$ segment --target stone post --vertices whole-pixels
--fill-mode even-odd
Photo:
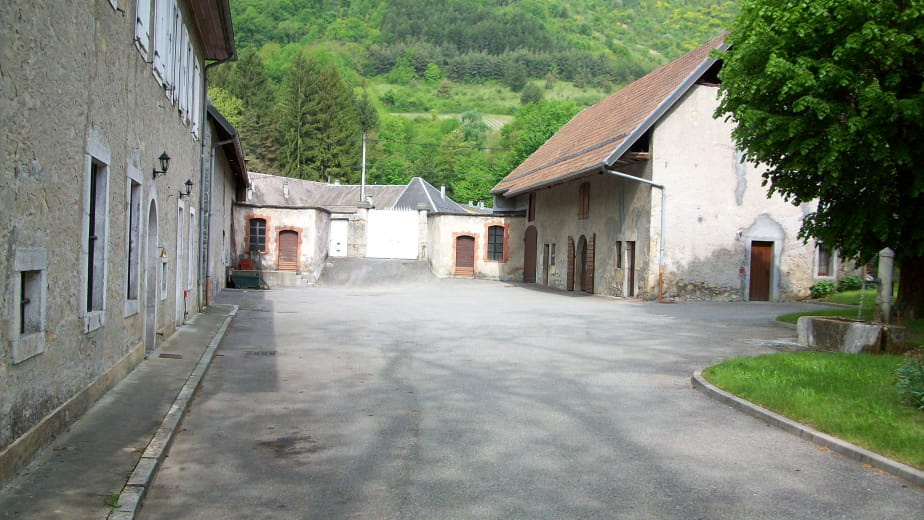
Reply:
[[[885,248],[879,252],[878,277],[880,281],[877,292],[876,303],[874,314],[874,321],[884,323],[889,323],[891,315],[892,295],[894,260],[895,252],[889,248]]]

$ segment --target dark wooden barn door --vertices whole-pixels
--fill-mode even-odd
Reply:
[[[751,246],[750,280],[749,301],[769,301],[770,293],[770,285],[772,261],[772,242],[762,242],[754,241]]]
[[[278,269],[296,271],[298,266],[298,232],[290,230],[285,230],[279,232],[279,238]]]
[[[474,277],[474,261],[475,239],[471,236],[458,236],[456,240],[455,276]]]
[[[526,231],[525,235],[524,262],[524,272],[523,279],[524,283],[536,283],[537,253],[537,229],[533,226],[529,226]]]
[[[636,266],[635,257],[635,241],[627,241],[625,246],[626,264],[627,273],[626,274],[626,284],[625,293],[627,297],[635,297],[635,270]]]
[[[581,290],[592,294],[594,291],[594,276],[595,238],[595,234],[585,241],[581,236],[582,245],[581,252],[581,262],[582,266],[581,277]]]
[[[575,246],[573,238],[569,237],[567,247],[567,267],[566,288],[569,292],[574,290],[575,266]]]

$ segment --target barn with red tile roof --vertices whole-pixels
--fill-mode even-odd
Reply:
[[[776,196],[768,198],[758,165],[745,164],[730,137],[733,122],[712,118],[718,102],[720,61],[711,53],[724,50],[725,33],[647,75],[578,114],[494,187],[495,210],[528,216],[524,237],[524,280],[564,289],[626,297],[725,300],[779,300],[803,297],[816,279],[835,278],[839,270],[835,255],[818,255],[815,243],[804,244],[797,236],[804,214],[812,210],[811,204],[796,207]]]

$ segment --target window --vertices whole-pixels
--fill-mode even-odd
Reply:
[[[578,219],[584,219],[588,218],[589,214],[590,184],[587,182],[580,184],[579,193],[579,206]]]
[[[9,337],[12,348],[12,363],[17,364],[43,352],[45,348],[46,306],[46,293],[45,270],[47,266],[47,254],[44,248],[23,248],[15,247],[13,253],[13,276],[11,281],[13,302]]]
[[[106,294],[106,262],[108,238],[108,166],[92,155],[89,159],[89,169],[86,180],[88,185],[85,192],[84,239],[86,246],[84,259],[85,263],[84,294],[83,301],[86,319],[84,331],[88,332],[102,326],[102,314],[105,308]]]
[[[261,252],[265,251],[266,224],[266,220],[261,218],[253,218],[249,220],[248,251],[255,252]]]
[[[173,60],[173,49],[174,41],[173,26],[175,6],[171,0],[154,0],[154,31],[153,54],[153,68],[155,75],[163,86],[167,88],[171,87]],[[166,92],[169,98],[170,93]]]
[[[495,225],[488,228],[488,243],[487,258],[488,260],[504,262],[505,228],[502,226]]]
[[[825,276],[823,277],[833,276],[834,272],[834,255],[827,249],[822,246],[817,246],[817,276]]]
[[[127,273],[126,300],[132,300],[136,302],[133,311],[126,306],[125,315],[137,313],[137,301],[139,297],[141,278],[140,274],[141,220],[141,184],[135,179],[129,178],[127,200],[128,225],[127,242],[128,247],[126,273]]]
[[[528,205],[528,221],[535,221],[536,192],[534,192],[529,194]]]
[[[189,228],[188,245],[188,262],[186,288],[191,290],[193,287],[194,276],[193,275],[196,269],[196,265],[197,247],[196,249],[197,237],[195,213],[195,208],[190,208],[188,230]]]

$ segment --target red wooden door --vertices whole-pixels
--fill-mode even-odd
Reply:
[[[627,287],[625,293],[627,297],[635,297],[635,241],[627,241],[625,249],[626,259],[626,270],[627,268],[626,283]]]
[[[769,301],[770,293],[770,285],[772,262],[772,242],[760,242],[754,241],[751,246],[750,278],[749,301]]]
[[[290,230],[284,230],[279,233],[278,269],[296,271],[298,266],[298,232]]]
[[[529,226],[526,231],[525,236],[524,271],[523,279],[524,283],[536,283],[537,253],[537,229],[533,226]]]
[[[569,291],[574,291],[575,259],[575,246],[573,238],[569,237],[568,239],[567,252],[567,268],[566,289]]]
[[[455,265],[454,276],[474,277],[474,259],[475,239],[471,236],[460,236],[456,238]]]

